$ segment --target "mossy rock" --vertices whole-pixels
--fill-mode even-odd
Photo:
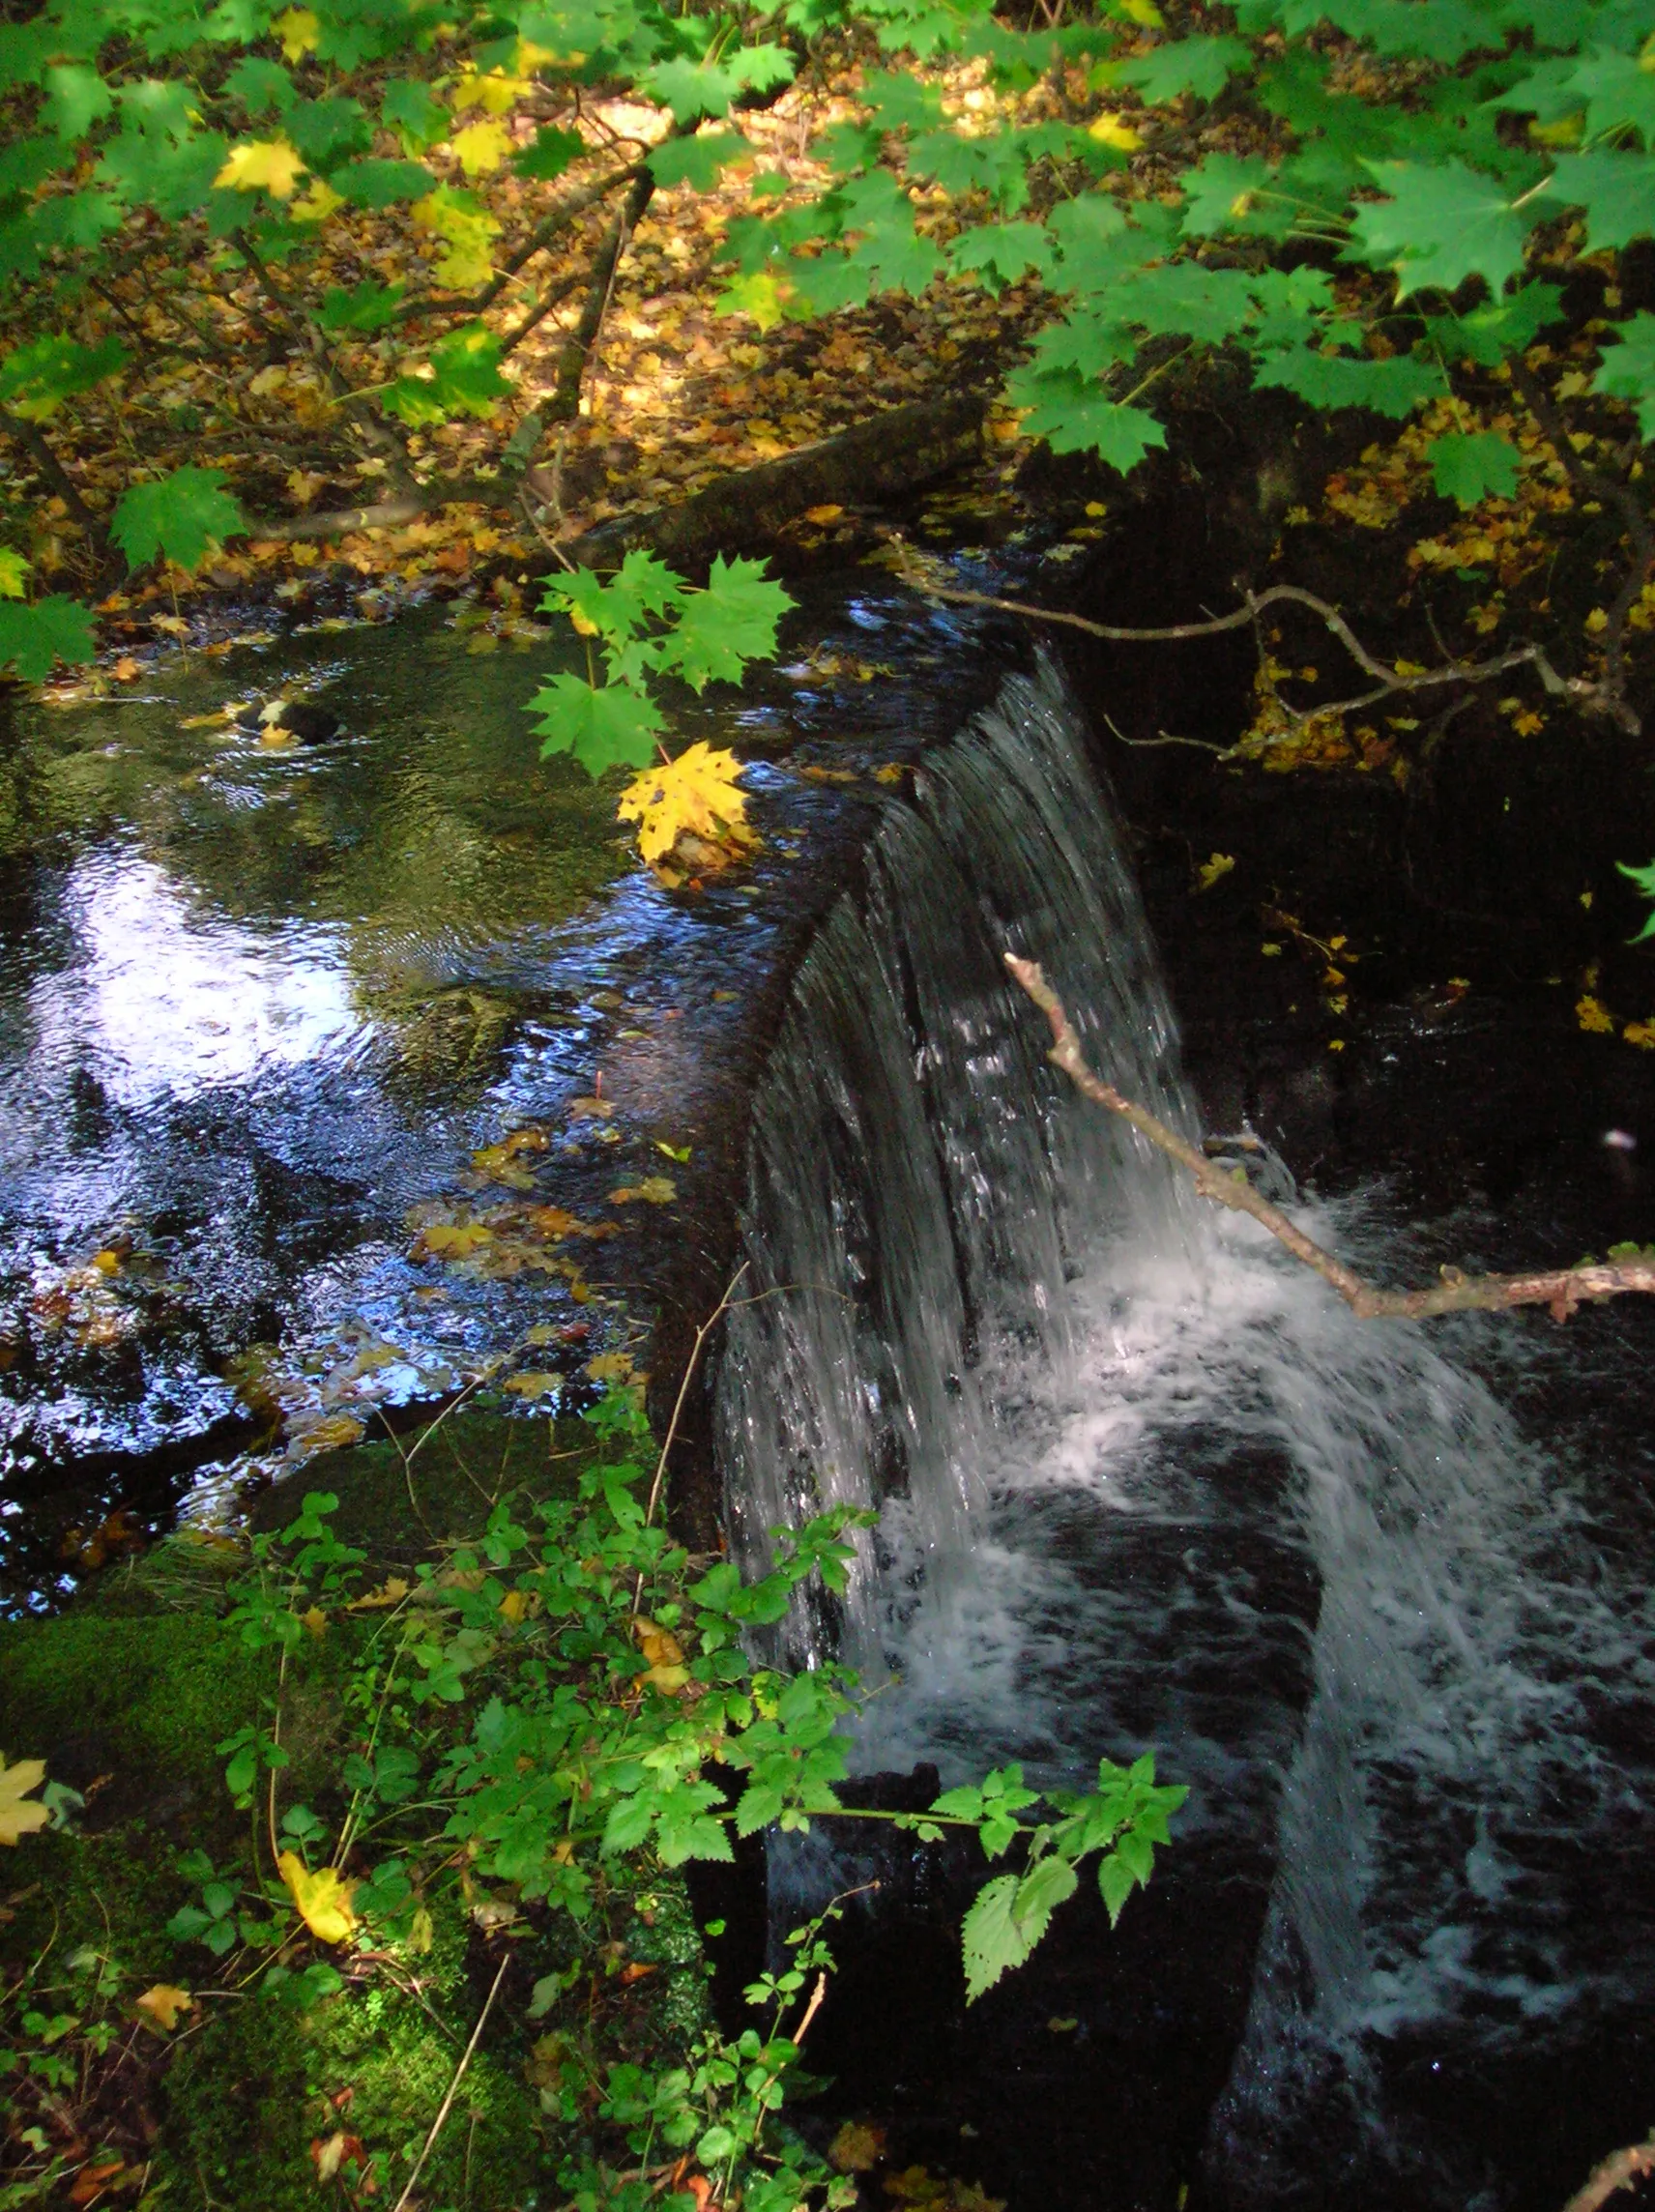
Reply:
[[[279,1531],[292,1523],[308,1492],[333,1492],[340,1502],[330,1524],[340,1540],[365,1549],[373,1565],[405,1569],[442,1544],[479,1537],[496,1501],[507,1498],[519,1518],[538,1499],[574,1495],[576,1470],[593,1456],[591,1431],[577,1419],[551,1421],[466,1406],[396,1438],[382,1438],[319,1455],[278,1481],[252,1502],[248,1522],[255,1531]]]

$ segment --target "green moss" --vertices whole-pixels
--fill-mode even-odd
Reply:
[[[112,2026],[111,2052],[137,2051],[82,2111],[115,2155],[149,2161],[147,2201],[217,2212],[313,2212],[318,2178],[310,2148],[342,2134],[383,2164],[379,2202],[393,2203],[443,2099],[491,1985],[499,1950],[485,1946],[461,1893],[435,1882],[430,1948],[363,1963],[339,1994],[303,2009],[258,1988],[247,1954],[223,1962],[164,1929],[194,1892],[177,1867],[184,1850],[203,1850],[237,1882],[250,1878],[254,1819],[231,1805],[217,1746],[249,1720],[266,1719],[277,1663],[273,1652],[249,1653],[224,1617],[227,1582],[243,1562],[236,1550],[185,1534],[99,1579],[58,1618],[0,1624],[0,1743],[10,1758],[36,1757],[88,1799],[79,1833],[49,1831],[26,1839],[0,1940],[6,1982],[21,1992],[0,2033],[28,2058],[27,2008]],[[604,1885],[589,1925],[530,1915],[514,1927],[513,1963],[420,2188],[421,2202],[440,2212],[528,2212],[562,2201],[555,2175],[571,2143],[530,2075],[540,2025],[526,2016],[534,1979],[580,1964],[566,2031],[596,2074],[622,2056],[654,2063],[707,2023],[705,1970],[683,1886],[670,1876],[636,1893]],[[495,1498],[566,1494],[588,1454],[590,1431],[467,1409],[415,1441],[363,1447],[314,1464],[262,1502],[263,1525],[281,1528],[310,1488],[339,1494],[338,1533],[390,1564],[425,1556],[432,1530],[451,1539],[479,1531]],[[282,1690],[283,1806],[303,1800],[336,1818],[338,1752],[350,1727],[342,1692],[370,1622],[342,1619],[291,1655]],[[136,1995],[159,1981],[197,1993],[196,2008],[170,2041],[133,2021]],[[81,2030],[61,2046],[95,2090],[102,2064]],[[617,1976],[624,1958],[654,1965],[654,1974],[628,1985]],[[0,2188],[13,2177],[0,2152]]]

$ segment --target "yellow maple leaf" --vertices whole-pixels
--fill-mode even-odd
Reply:
[[[353,1611],[377,1609],[395,1605],[408,1595],[410,1585],[403,1577],[391,1577],[381,1586],[350,1602],[347,1610]]]
[[[433,1223],[422,1231],[416,1249],[421,1256],[433,1255],[448,1258],[463,1258],[473,1251],[493,1241],[495,1233],[484,1223]]]
[[[450,141],[450,149],[469,178],[491,173],[500,167],[511,150],[511,140],[504,125],[498,121],[479,121],[455,133]]]
[[[1579,1027],[1585,1032],[1612,1033],[1616,1025],[1613,1017],[1596,997],[1588,992],[1577,1002],[1576,1010]]]
[[[280,1853],[276,1866],[306,1927],[321,1940],[336,1944],[345,1941],[358,1923],[350,1902],[356,1883],[342,1879],[337,1869],[329,1867],[310,1874],[296,1853],[290,1850]]]
[[[306,166],[297,149],[281,138],[268,141],[246,141],[231,147],[228,157],[214,180],[215,188],[247,191],[265,189],[275,198],[285,200],[292,196],[298,177]]]
[[[1655,1050],[1655,1017],[1648,1021],[1630,1023],[1623,1028],[1622,1036],[1625,1041],[1642,1050]]]
[[[559,1388],[564,1381],[562,1374],[551,1371],[531,1371],[520,1373],[508,1379],[502,1386],[505,1390],[529,1402],[536,1402]]]
[[[448,249],[435,264],[434,274],[441,283],[454,290],[470,290],[487,281],[492,274],[491,245],[501,226],[496,219],[472,202],[469,196],[441,188],[414,204],[410,212],[416,223],[443,240]]]
[[[673,761],[649,770],[631,781],[621,796],[617,810],[618,820],[637,820],[640,851],[647,861],[653,862],[669,852],[681,834],[689,831],[711,842],[752,843],[755,837],[745,823],[745,797],[735,786],[742,767],[732,751],[717,751],[700,740]]]
[[[194,2000],[189,1991],[158,1982],[135,1998],[136,2008],[143,2013],[163,2032],[170,2033],[176,2027],[180,2015],[193,2009]]]
[[[50,1818],[48,1808],[36,1801],[26,1801],[27,1794],[44,1783],[46,1769],[44,1760],[25,1760],[7,1766],[0,1753],[0,1845],[16,1846],[23,1834],[36,1831],[46,1825]]]
[[[618,1385],[632,1379],[634,1364],[630,1355],[619,1353],[597,1354],[588,1361],[584,1371],[592,1381]]]
[[[295,200],[289,212],[292,221],[307,223],[319,223],[326,220],[346,204],[342,196],[335,191],[325,179],[316,178],[309,190],[303,198]]]
[[[284,56],[289,63],[295,63],[317,46],[320,26],[317,15],[307,9],[290,8],[272,21],[272,30],[280,40]]]
[[[1225,875],[1232,871],[1235,864],[1234,858],[1215,851],[1198,871],[1200,888],[1204,891],[1210,888]]]
[[[463,112],[471,106],[479,105],[491,116],[503,115],[536,89],[529,78],[509,75],[498,71],[482,73],[468,70],[459,79],[451,97],[451,104],[455,112]],[[525,52],[545,55],[543,50],[519,44],[519,61]]]
[[[1089,126],[1089,136],[1122,153],[1139,150],[1143,142],[1140,134],[1126,123],[1118,113],[1105,110]]]

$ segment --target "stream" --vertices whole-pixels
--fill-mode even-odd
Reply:
[[[1075,702],[1051,667],[1010,676],[1001,631],[925,607],[865,571],[810,585],[783,669],[733,705],[682,703],[678,732],[741,745],[767,847],[755,868],[690,898],[627,869],[607,793],[537,757],[522,709],[558,655],[533,635],[480,654],[444,609],[181,658],[115,697],[26,712],[7,759],[0,921],[0,1594],[11,1607],[51,1607],[94,1565],[93,1539],[233,1519],[259,1486],[458,1388],[532,1327],[580,1346],[513,1409],[528,1420],[580,1401],[587,1353],[638,1344],[685,1244],[729,1253],[731,1206],[756,1298],[732,1315],[711,1387],[711,1446],[733,1547],[756,1565],[773,1528],[834,1500],[880,1506],[843,1603],[802,1605],[778,1635],[794,1663],[847,1659],[873,1691],[853,1753],[862,1778],[935,1768],[945,1784],[1011,1759],[1053,1785],[1147,1750],[1192,1794],[1151,1887],[1110,1934],[1095,1902],[1075,1901],[1033,1964],[965,2014],[956,1936],[971,1869],[937,1852],[880,1853],[823,1829],[770,1846],[769,1937],[864,1878],[814,2053],[833,2116],[872,2115],[923,2161],[1032,2207],[1556,2208],[1596,2158],[1655,2121],[1655,1889],[1643,1868],[1655,1756],[1650,1450],[1641,1420],[1652,1316],[1466,1318],[1432,1331],[1357,1322],[1251,1224],[1213,1219],[1142,1139],[1075,1099],[1044,1061],[1042,1027],[999,965],[1007,945],[1046,963],[1101,1073],[1194,1136],[1203,1122],[1128,852]],[[1272,1190],[1355,1264],[1399,1276],[1565,1251],[1591,1236],[1564,1186],[1532,1188],[1516,1209],[1425,1218],[1384,1173],[1300,1194],[1272,1155]],[[421,1236],[528,1203],[614,1223],[578,1267],[515,1226],[509,1266],[434,1266]],[[228,699],[319,695],[344,725],[328,745],[274,750],[218,714]],[[613,1205],[671,1152],[673,1207]]]

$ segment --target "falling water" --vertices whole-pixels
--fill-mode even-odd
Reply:
[[[955,1776],[1013,1756],[1049,1780],[1154,1745],[1164,1772],[1193,1786],[1180,1837],[1221,1870],[1254,1858],[1275,1868],[1246,2028],[1209,2131],[1206,2184],[1220,2203],[1371,2201],[1493,2207],[1523,2201],[1524,2149],[1497,2139],[1525,2075],[1603,2040],[1655,1990],[1655,1917],[1639,1878],[1638,1832],[1654,1779],[1655,1602],[1596,1514],[1592,1479],[1528,1443],[1489,1389],[1418,1329],[1359,1323],[1251,1225],[1200,1216],[1158,1154],[1058,1087],[1035,1014],[1003,979],[1006,945],[1045,962],[1102,1073],[1179,1126],[1194,1127],[1172,1018],[1119,836],[1052,678],[1008,683],[997,709],[931,760],[910,807],[895,807],[802,969],[755,1114],[744,1235],[754,1300],[736,1313],[721,1369],[717,1412],[734,1537],[756,1559],[770,1529],[836,1500],[882,1507],[842,1610],[793,1622],[793,1657],[815,1661],[832,1644],[880,1688],[858,1733],[856,1761],[867,1771],[931,1760]],[[1312,1222],[1356,1260],[1387,1233],[1381,1193]],[[1460,1339],[1498,1353],[1496,1324],[1467,1324]]]

